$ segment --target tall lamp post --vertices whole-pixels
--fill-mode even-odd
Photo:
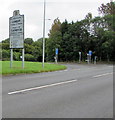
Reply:
[[[43,52],[42,65],[43,69],[44,68],[44,64],[45,52],[45,11],[46,5],[46,1],[44,0],[44,13],[43,26]]]

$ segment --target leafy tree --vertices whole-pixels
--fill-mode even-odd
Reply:
[[[9,38],[4,40],[0,43],[1,48],[4,49],[9,50]]]
[[[32,38],[27,38],[24,40],[24,44],[25,43],[30,45],[34,42]]]
[[[115,15],[105,15],[103,18],[104,22],[106,27],[105,28],[110,31],[114,31],[115,33],[115,21],[114,23],[115,19]]]
[[[83,22],[87,22],[85,20],[83,21],[78,21],[75,23],[72,22],[70,25],[70,22],[67,26],[66,23],[67,24],[66,20],[65,23],[62,23],[62,28],[66,25],[67,29],[64,30],[66,30],[65,33],[61,34],[63,35],[62,38],[62,43],[61,45],[63,46],[60,46],[64,49],[62,49],[64,54],[64,58],[66,58],[62,60],[69,61],[76,61],[78,59],[79,55],[79,53],[78,55],[79,51],[83,51],[81,52],[85,53],[82,55],[86,56],[84,55],[86,52],[87,54],[87,48],[88,50],[87,43],[89,36],[89,34],[87,30],[85,25],[87,24]]]
[[[42,60],[42,38],[39,39],[32,44],[33,47],[32,54],[35,58],[35,60],[41,62]],[[46,41],[46,40],[45,39],[45,41]]]
[[[9,43],[2,43],[2,49],[10,50],[9,49]]]
[[[2,60],[9,60],[10,58],[10,51],[8,50],[4,50],[3,48],[2,53]]]
[[[2,40],[2,43],[10,43],[10,39],[8,38],[4,40]]]
[[[50,61],[54,61],[55,51],[55,50],[57,47],[60,51],[60,46],[62,38],[61,31],[61,23],[59,19],[60,18],[56,18],[54,21],[54,23],[52,25],[49,35],[49,39],[47,39],[46,45],[46,49],[47,53],[46,51],[47,57],[46,59],[49,61],[50,59]]]
[[[49,37],[51,36],[53,32],[60,31],[61,23],[59,19],[60,18],[56,18],[54,21],[54,24],[53,22],[49,35],[48,33]]]
[[[59,55],[60,57],[60,61],[67,61],[67,54],[66,56],[67,48],[67,44],[69,37],[68,31],[69,27],[69,24],[67,20],[65,20],[61,25],[60,32],[61,30],[62,38],[62,42],[59,44],[61,45]]]
[[[99,6],[98,9],[99,13],[103,14],[104,15],[109,15],[107,14],[115,15],[115,2],[110,1],[112,2],[105,4],[101,4],[100,8]]]
[[[14,50],[13,55],[13,59],[17,61],[20,61],[21,60],[20,55],[21,57],[21,53],[19,52],[15,52]]]
[[[25,55],[27,52],[28,54],[32,54],[34,50],[34,46],[28,44],[24,44],[25,51]]]
[[[25,61],[35,61],[35,59],[33,55],[29,54],[25,54]]]
[[[88,13],[85,18],[85,19],[90,20],[92,19],[92,13]]]

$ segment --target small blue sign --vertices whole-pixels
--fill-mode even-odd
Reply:
[[[56,56],[58,53],[58,48],[56,48]]]
[[[92,55],[92,51],[90,49],[89,51],[89,55],[91,56]]]

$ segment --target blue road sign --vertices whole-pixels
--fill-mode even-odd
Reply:
[[[58,53],[58,48],[56,48],[56,56]]]
[[[91,56],[92,55],[92,51],[90,49],[89,51],[89,55]]]

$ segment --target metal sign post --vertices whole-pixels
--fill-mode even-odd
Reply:
[[[79,52],[79,63],[81,63],[81,52]]]
[[[87,54],[87,62],[89,65],[89,54]]]
[[[11,53],[10,64],[10,68],[12,68],[13,56],[13,49],[11,49]]]
[[[22,58],[23,69],[24,67],[24,15],[20,15],[19,12],[19,10],[15,10],[13,13],[13,16],[9,18],[9,34],[10,42],[11,56],[10,67],[12,67],[13,57],[13,49],[16,48],[21,48],[23,52],[22,51],[22,56],[23,60]]]
[[[97,56],[95,56],[94,59],[94,64],[96,64],[97,58]]]
[[[24,68],[24,47],[22,50],[22,68]]]

